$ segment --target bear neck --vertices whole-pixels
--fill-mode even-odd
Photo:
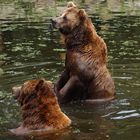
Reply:
[[[57,122],[62,118],[64,118],[64,117],[63,113],[62,113],[57,101],[56,97],[52,97],[49,99],[44,98],[46,97],[40,97],[43,98],[38,100],[36,99],[32,100],[32,102],[22,106],[22,111],[23,127],[25,127],[31,129],[43,129],[50,126],[51,127],[58,126],[54,123]]]
[[[65,38],[65,43],[67,50],[71,50],[71,49],[73,50],[79,48],[81,48],[91,43],[93,43],[94,39],[94,35],[97,35],[95,29],[94,31],[94,26],[92,24],[89,20],[85,21],[87,22],[81,23],[73,29],[70,33],[71,34],[66,35]]]

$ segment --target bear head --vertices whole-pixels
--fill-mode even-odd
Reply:
[[[72,2],[68,2],[67,9],[65,10],[64,11],[62,15],[58,17],[57,17],[54,19],[52,19],[52,23],[53,27],[54,27],[60,30],[61,33],[65,35],[70,34],[74,28],[78,26],[83,23],[86,18],[88,18],[87,14],[86,14],[85,10],[81,9],[78,9],[76,5]]]
[[[13,96],[16,100],[17,98],[17,100],[21,106],[32,100],[36,98],[38,98],[44,94],[46,97],[46,99],[48,95],[48,97],[53,96],[55,96],[53,91],[51,91],[52,89],[52,83],[49,81],[47,81],[43,79],[40,79],[36,80],[30,80],[26,81],[23,85],[14,87],[12,89]]]

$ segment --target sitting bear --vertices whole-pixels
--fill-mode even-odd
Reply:
[[[83,9],[78,9],[73,2],[69,2],[67,8],[59,18],[52,19],[52,25],[59,30],[63,38],[66,49],[66,54],[65,67],[64,71],[55,85],[55,91],[61,103],[68,102],[72,100],[82,100],[86,102],[93,103],[97,103],[109,101],[115,98],[115,88],[113,80],[107,68],[107,47],[103,39],[97,34],[94,26],[86,13]]]
[[[49,132],[47,131],[59,130],[67,127],[71,124],[71,120],[62,112],[59,106],[56,96],[53,91],[51,82],[47,81],[45,81],[44,79],[41,79],[37,80],[31,80],[27,81],[21,86],[17,87],[13,87],[13,95],[18,102],[19,102],[21,109],[22,117],[23,121],[20,127],[19,127],[10,131],[18,135],[22,135],[27,134],[33,132],[38,133],[36,132],[40,132],[37,130],[45,131]]]

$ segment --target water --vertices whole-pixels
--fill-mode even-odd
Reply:
[[[98,32],[105,40],[108,46],[108,54],[109,62],[108,66],[115,82],[117,94],[117,99],[110,104],[99,106],[86,106],[74,104],[70,104],[62,106],[62,110],[72,119],[72,125],[70,130],[62,134],[54,134],[50,136],[43,137],[35,137],[31,136],[27,137],[20,137],[11,135],[8,131],[11,128],[15,128],[19,123],[21,119],[19,107],[12,97],[11,94],[11,87],[20,84],[29,79],[44,77],[49,80],[54,81],[58,78],[62,70],[63,71],[65,51],[60,40],[60,35],[58,31],[52,29],[50,25],[50,19],[62,12],[66,5],[66,1],[36,0],[0,0],[0,140],[9,140],[38,139],[42,140],[46,139],[55,140],[61,139],[62,140],[123,140],[140,140],[140,9],[140,0],[127,0],[123,1],[113,0],[104,1],[102,0],[94,1],[82,0],[77,2],[81,8],[86,9],[94,24]]]

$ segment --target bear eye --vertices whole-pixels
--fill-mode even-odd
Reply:
[[[67,17],[65,16],[62,17],[64,18],[62,19],[67,20]]]

